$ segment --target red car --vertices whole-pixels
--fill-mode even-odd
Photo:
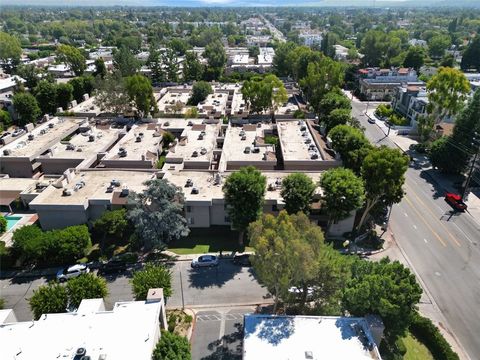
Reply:
[[[467,208],[467,206],[463,201],[460,195],[452,193],[446,193],[444,198],[446,202],[452,206],[455,210],[464,212]]]

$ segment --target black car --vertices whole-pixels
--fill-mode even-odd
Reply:
[[[239,255],[235,255],[233,258],[233,263],[237,265],[244,266],[251,266],[250,255],[248,254],[241,254]]]
[[[100,267],[99,272],[103,274],[110,274],[122,272],[128,269],[127,263],[124,259],[120,258],[114,258],[109,261],[105,263]]]

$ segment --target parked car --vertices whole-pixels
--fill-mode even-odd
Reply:
[[[100,266],[99,271],[102,274],[111,274],[121,272],[127,270],[128,265],[124,258],[118,257],[114,257],[109,261],[105,263],[104,263]]]
[[[372,124],[375,124],[376,122],[374,118],[372,117],[368,117],[367,121]]]
[[[244,266],[251,266],[250,255],[248,254],[235,254],[233,258],[233,263],[237,265]]]
[[[445,201],[457,211],[461,211],[462,212],[466,210],[467,206],[462,199],[460,195],[452,193],[446,193],[445,196]]]
[[[301,298],[303,293],[303,289],[295,286],[288,288],[288,290],[289,294],[293,295],[298,298]],[[307,290],[307,300],[308,300],[312,299],[314,292],[314,288],[312,287],[308,287]]]
[[[218,258],[216,256],[210,255],[203,255],[199,257],[192,260],[191,265],[192,268],[205,267],[210,267],[217,266],[219,262]]]
[[[65,268],[58,271],[56,276],[58,281],[63,282],[68,280],[68,279],[76,277],[82,274],[85,274],[90,272],[90,270],[86,265],[82,264],[78,264]]]

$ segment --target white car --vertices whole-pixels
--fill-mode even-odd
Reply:
[[[219,262],[218,258],[216,256],[212,255],[203,255],[199,257],[192,260],[191,265],[192,268],[203,267],[210,267],[217,266]]]
[[[86,265],[82,264],[78,264],[62,269],[58,271],[56,276],[58,281],[63,282],[71,278],[77,277],[78,276],[82,274],[85,274],[90,272],[90,270]]]

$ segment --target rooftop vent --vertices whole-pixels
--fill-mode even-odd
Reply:
[[[308,150],[312,150],[316,149],[315,145],[314,144],[310,144],[308,148],[310,149]]]
[[[96,141],[95,140],[95,136],[93,135],[89,135],[89,140],[87,141],[92,142]]]
[[[193,122],[192,121],[188,121],[188,125],[187,123],[188,126],[193,126]]]
[[[304,125],[300,127],[301,132],[302,131],[306,131],[306,125],[305,127]]]
[[[245,147],[244,152],[245,154],[249,154],[251,151],[250,147]]]
[[[244,134],[241,138],[242,141],[246,140],[246,136]]]
[[[261,128],[262,126],[261,122],[260,124],[259,122],[257,125],[257,128]]]
[[[309,138],[308,138],[305,140],[305,144],[309,144],[313,141]]]
[[[125,148],[121,147],[120,149],[119,147],[118,155],[121,157],[126,157],[127,155],[127,150]]]
[[[129,195],[129,189],[128,187],[124,187],[121,191],[121,192],[120,196],[123,197],[125,197]]]
[[[254,147],[252,152],[255,153],[260,153],[260,148],[258,147]]]
[[[165,127],[166,125],[166,127],[170,126],[170,124],[167,120],[164,124]]]
[[[198,152],[197,151],[193,151],[192,156],[193,157],[198,157]]]
[[[239,134],[239,136],[245,136],[245,131],[243,130],[241,130]]]
[[[75,150],[75,145],[69,143],[68,145],[67,143],[66,150]]]
[[[34,134],[29,134],[28,136],[28,140],[30,140],[30,141],[34,139]]]
[[[136,142],[141,142],[142,141],[142,137],[141,136],[137,136],[136,138]]]
[[[53,128],[54,126],[53,122],[52,124],[51,122],[48,126],[49,128]]]
[[[199,189],[195,187],[193,187],[191,191],[191,194],[199,194]]]
[[[311,351],[305,351],[305,359],[314,359],[313,354],[313,352]]]
[[[200,135],[201,134],[203,136],[207,135],[206,134],[206,132],[205,131],[201,131]]]
[[[193,185],[193,180],[191,179],[187,179],[185,186],[186,187],[192,187]]]
[[[205,155],[207,153],[207,149],[205,148],[201,148],[200,153],[201,155]]]
[[[198,139],[199,140],[203,140],[204,138],[205,137],[201,134],[199,134]]]
[[[313,153],[311,156],[311,159],[314,160],[319,158],[318,154],[317,153]]]
[[[42,129],[41,131],[40,129],[40,135],[42,135],[46,134],[47,130],[46,132],[46,129]]]
[[[82,356],[86,355],[86,349],[82,347],[81,347],[77,349],[76,352],[76,356]]]
[[[307,137],[308,135],[309,134],[305,131],[303,132],[302,133],[302,137]]]
[[[120,185],[120,181],[115,179],[112,179],[110,185],[115,187],[119,187]]]
[[[142,139],[144,137],[144,133],[142,132],[140,132],[138,136],[140,136]]]
[[[9,149],[4,149],[3,152],[4,155],[7,156],[11,154],[11,150]]]
[[[108,185],[106,192],[108,193],[112,193],[114,190],[114,186],[110,185],[109,187]]]

